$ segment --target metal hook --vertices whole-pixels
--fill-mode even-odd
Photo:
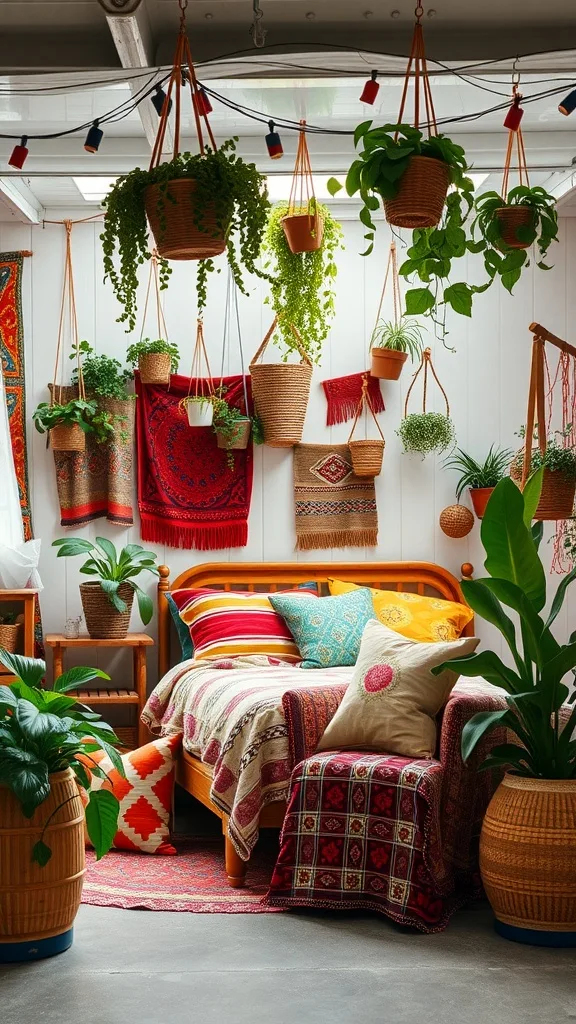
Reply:
[[[261,10],[259,0],[253,0],[253,14],[254,20],[249,30],[253,43],[256,48],[261,48],[265,46],[266,40],[267,30],[261,25],[261,21],[264,16],[264,12]]]
[[[517,67],[519,59],[518,55],[513,61],[512,70],[512,83],[513,87],[518,87],[520,83],[520,72]]]

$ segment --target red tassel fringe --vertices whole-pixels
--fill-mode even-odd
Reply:
[[[140,533],[142,540],[158,544],[165,544],[170,547],[205,551],[212,550],[223,550],[229,548],[246,546],[248,538],[248,527],[245,521],[223,524],[196,524],[175,523],[149,516],[141,516],[141,524]]]
[[[361,397],[363,380],[365,373],[352,374],[321,382],[323,387],[327,401],[327,426],[343,423],[354,417]],[[368,375],[368,392],[375,414],[382,413],[385,409],[384,400],[381,392],[379,379]]]

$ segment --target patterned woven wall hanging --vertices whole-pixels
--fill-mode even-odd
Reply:
[[[362,479],[354,474],[348,445],[321,445],[299,444],[294,449],[294,485],[297,550],[326,549],[348,547],[368,547],[377,545],[378,522],[374,479]]]

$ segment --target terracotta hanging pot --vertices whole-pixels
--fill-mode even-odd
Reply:
[[[324,226],[324,218],[319,214],[300,213],[286,216],[282,220],[282,226],[289,248],[293,254],[315,251],[321,248],[323,238]]]
[[[407,353],[402,352],[387,348],[383,346],[375,346],[371,348],[371,375],[376,378],[390,380],[398,380],[401,374],[404,365],[407,359]]]
[[[146,188],[144,199],[146,212],[160,257],[172,260],[196,260],[210,258],[222,254],[226,248],[226,239],[229,223],[224,230],[216,221],[216,208],[214,203],[206,203],[202,211],[202,231],[197,224],[198,211],[195,199],[197,184],[193,178],[177,178],[168,182],[166,190],[158,184],[151,185]]]
[[[393,199],[383,201],[386,219],[390,225],[412,229],[419,228],[435,227],[441,219],[450,181],[450,170],[447,164],[437,159],[421,156],[412,156],[400,181],[398,193]]]
[[[517,232],[518,228],[527,227],[532,227],[534,223],[534,212],[531,207],[519,205],[512,205],[499,208],[495,211],[495,215],[499,223],[501,236],[503,240],[509,248],[522,249],[529,249],[533,242],[526,242],[520,241],[517,237]]]
[[[483,519],[487,504],[494,490],[494,487],[485,487],[483,488],[470,488],[469,491],[474,511],[478,519]]]

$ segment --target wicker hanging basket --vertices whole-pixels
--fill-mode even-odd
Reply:
[[[448,166],[440,160],[422,156],[414,156],[409,160],[408,166],[401,179],[397,195],[392,199],[384,201],[385,215],[389,225],[413,229],[437,226],[441,218],[450,181],[450,171]]]
[[[347,442],[350,452],[353,470],[356,476],[367,478],[373,478],[379,475],[382,468],[385,443],[384,437],[373,408],[368,390],[368,375],[364,374],[362,392],[357,408],[351,431]],[[371,414],[380,435],[379,439],[352,440],[360,415],[364,409]]]
[[[127,609],[124,613],[117,611],[102,588],[99,582],[88,582],[79,585],[81,600],[88,633],[92,639],[120,639],[126,637],[129,628],[131,612],[134,596],[134,589],[127,583],[121,583],[118,589],[118,596],[127,604]]]
[[[147,353],[139,356],[138,362],[138,366],[140,374],[140,380],[144,384],[166,385],[170,383],[171,369],[171,357],[169,353]]]
[[[0,624],[0,647],[10,653],[16,653],[17,651],[21,628],[21,623],[16,623],[14,624]]]
[[[541,495],[534,518],[543,521],[552,521],[568,519],[572,517],[576,491],[576,480],[570,478],[560,471],[553,471],[545,466],[543,476]],[[522,475],[523,453],[519,454],[512,464],[510,474],[513,480],[521,486]]]
[[[312,363],[303,346],[301,337],[295,327],[291,325],[301,357],[300,363],[261,364],[257,361],[263,354],[275,330],[277,323],[276,318],[250,364],[250,371],[252,383],[252,394],[256,412],[262,422],[265,444],[274,447],[291,447],[301,442],[309,396],[312,376]]]
[[[51,429],[49,433],[50,437],[50,446],[52,450],[59,451],[82,452],[86,450],[86,434],[78,424],[62,424]]]
[[[533,243],[519,240],[517,236],[517,229],[524,227],[534,227],[535,213],[532,207],[512,204],[503,206],[497,209],[494,214],[499,226],[502,241],[503,245],[494,244],[504,251],[508,249],[528,249]],[[512,167],[512,160],[515,149],[517,156],[517,171],[520,186],[529,187],[529,178],[522,130],[518,123],[517,128],[509,130],[507,148],[504,162],[503,177],[500,193],[505,203],[508,193],[510,172]],[[518,91],[518,85],[515,81],[512,90],[513,105],[518,106],[521,96]]]
[[[217,446],[221,449],[232,450],[243,450],[247,448],[249,443],[251,430],[251,421],[249,417],[243,417],[235,421],[234,431],[224,433],[216,429]]]
[[[453,539],[460,539],[468,535],[474,526],[474,515],[466,506],[459,504],[454,504],[443,509],[439,518],[439,525],[445,535]]]
[[[145,191],[145,209],[159,254],[163,258],[173,260],[195,260],[211,258],[222,254],[226,247],[226,237],[229,225],[224,229],[217,224],[215,203],[208,203],[203,207],[200,219],[195,199],[197,184],[193,178],[179,178],[169,181],[165,191],[163,186],[156,184],[148,186]],[[201,220],[202,228],[196,223],[197,219]]]
[[[518,239],[517,234],[517,229],[524,227],[533,227],[534,221],[534,212],[532,208],[526,206],[516,205],[512,205],[499,208],[495,211],[495,216],[499,223],[501,236],[507,247],[518,249],[529,249],[533,242],[524,242]]]

